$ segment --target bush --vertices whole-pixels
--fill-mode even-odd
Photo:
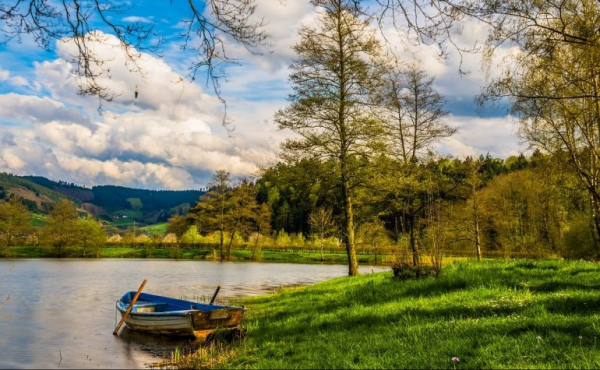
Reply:
[[[392,267],[393,275],[394,279],[401,280],[417,279],[430,277],[432,276],[437,277],[441,271],[438,267],[424,265],[412,266],[407,263],[403,262],[396,262]]]
[[[594,237],[590,225],[589,220],[582,218],[575,221],[569,225],[569,229],[565,233],[564,237],[565,245],[565,250],[564,257],[575,259],[591,259],[595,257],[595,252]]]

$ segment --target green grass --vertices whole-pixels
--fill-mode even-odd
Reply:
[[[600,335],[600,268],[597,264],[582,262],[538,261],[491,262],[454,264],[446,267],[440,277],[401,282],[393,280],[390,273],[368,274],[353,278],[341,278],[307,287],[286,290],[272,295],[245,299],[241,303],[249,307],[244,325],[247,330],[247,338],[235,345],[236,356],[225,356],[219,367],[257,368],[262,369],[285,368],[580,368],[600,368],[600,353],[598,339]],[[452,362],[452,356],[459,357],[459,362]],[[201,360],[193,366],[202,367]]]
[[[46,222],[45,217],[46,219],[46,216],[38,213],[32,213],[31,216],[31,222],[32,226],[37,227],[41,227],[45,226]]]
[[[127,217],[131,219],[136,218],[141,218],[142,216],[142,212],[128,209],[121,209],[114,211],[113,213],[123,214],[127,216]]]
[[[159,235],[163,236],[166,234],[167,228],[167,224],[166,222],[164,223],[160,223],[142,227],[138,230],[145,232],[150,235]]]

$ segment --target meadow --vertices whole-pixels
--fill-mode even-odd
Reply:
[[[358,277],[339,278],[311,286],[287,289],[267,296],[248,298],[240,302],[248,307],[245,323],[246,337],[229,345],[210,346],[180,360],[181,367],[202,368],[207,367],[272,369],[281,368],[600,368],[599,338],[600,332],[600,266],[591,262],[517,260],[507,261],[453,263],[446,266],[439,277],[405,281],[394,280],[391,273],[364,274]]]

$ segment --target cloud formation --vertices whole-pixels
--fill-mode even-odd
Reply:
[[[13,93],[0,95],[0,116],[5,124],[0,127],[1,148],[0,170],[21,174],[33,174],[68,180],[87,185],[107,183],[152,188],[185,189],[203,186],[215,170],[224,169],[237,176],[248,176],[254,174],[258,165],[266,164],[273,151],[272,145],[256,136],[251,144],[239,136],[232,140],[221,123],[222,115],[221,106],[216,98],[205,93],[200,86],[187,82],[163,61],[145,54],[138,63],[144,74],[130,72],[116,40],[111,36],[106,36],[106,44],[96,45],[96,52],[113,56],[107,65],[111,75],[100,78],[99,82],[118,95],[112,103],[103,103],[101,114],[98,114],[99,103],[94,98],[78,96],[77,78],[71,71],[72,66],[66,61],[74,46],[68,42],[59,43],[57,50],[62,59],[37,63],[35,71],[37,88],[50,94],[46,98]],[[138,98],[133,94],[137,87]]]
[[[252,176],[260,166],[267,165],[277,158],[280,143],[292,133],[278,130],[273,121],[274,113],[287,104],[286,97],[291,91],[287,82],[288,66],[295,56],[291,47],[298,41],[297,31],[300,25],[315,23],[316,13],[308,0],[287,1],[257,0],[256,17],[270,20],[265,29],[271,36],[269,50],[258,56],[233,43],[226,45],[231,57],[242,59],[242,65],[228,67],[229,80],[222,85],[222,92],[228,103],[230,118],[235,122],[234,131],[230,132],[222,126],[223,107],[210,89],[200,83],[187,81],[184,57],[179,53],[175,44],[167,46],[167,56],[163,59],[142,53],[137,66],[129,64],[114,36],[98,33],[105,41],[94,46],[95,53],[107,57],[105,67],[111,72],[99,78],[98,83],[117,95],[112,103],[100,102],[96,98],[78,95],[79,81],[69,61],[76,50],[73,42],[66,40],[57,43],[55,51],[57,58],[33,62],[30,74],[0,68],[0,82],[5,83],[4,89],[0,89],[0,171],[24,175],[34,174],[86,185],[109,184],[158,189],[186,189],[204,187],[216,169],[224,169],[236,176]],[[460,77],[458,73],[460,61],[458,53],[451,53],[447,59],[440,58],[435,46],[407,47],[406,36],[388,29],[388,35],[400,57],[407,61],[417,60],[436,79],[436,87],[449,98],[452,113],[448,123],[459,128],[459,133],[437,145],[439,152],[457,157],[489,153],[495,156],[506,157],[523,150],[514,137],[515,127],[509,118],[495,114],[485,118],[477,117],[472,100],[484,83],[488,72],[482,71],[480,56],[463,53],[463,68],[472,71],[470,75]],[[456,40],[462,46],[473,44],[475,35],[483,32],[477,24],[470,24]],[[133,16],[122,20],[136,22],[152,19]]]

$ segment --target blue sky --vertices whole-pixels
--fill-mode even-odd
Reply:
[[[112,75],[99,81],[118,95],[113,103],[103,103],[100,115],[98,98],[77,95],[77,81],[67,60],[74,50],[69,40],[52,44],[50,50],[42,50],[30,39],[24,38],[21,43],[13,41],[0,47],[0,171],[23,175],[39,175],[85,185],[112,184],[157,189],[186,189],[204,187],[216,169],[225,169],[237,176],[251,176],[261,167],[276,161],[280,143],[292,133],[277,130],[272,115],[285,105],[290,89],[287,81],[288,67],[294,56],[291,48],[297,40],[298,25],[314,22],[316,15],[308,0],[287,1],[257,0],[257,15],[270,21],[266,28],[272,46],[257,56],[234,44],[227,44],[230,55],[241,60],[241,65],[228,66],[228,81],[222,84],[222,95],[227,101],[234,131],[230,132],[221,125],[222,107],[201,75],[193,83],[189,79],[187,67],[192,56],[179,50],[180,20],[189,14],[184,1],[142,1],[136,2],[121,21],[154,22],[158,32],[166,37],[162,58],[145,53],[141,60],[145,75],[130,72],[115,41],[104,28],[105,45],[98,46],[98,53],[107,58]],[[457,52],[452,52],[447,59],[440,59],[434,46],[408,46],[402,36],[394,34],[389,37],[398,55],[408,62],[417,61],[431,75],[436,77],[436,88],[448,99],[448,123],[459,128],[459,133],[435,146],[440,154],[459,157],[489,153],[502,159],[525,150],[515,136],[516,126],[504,110],[477,111],[473,100],[489,77],[497,73],[495,63],[483,70],[479,55],[464,54],[462,68],[471,71],[467,76],[459,76],[460,59]],[[468,24],[456,41],[465,45],[471,45],[481,33],[482,25]],[[139,98],[135,101],[132,94],[138,84]]]

